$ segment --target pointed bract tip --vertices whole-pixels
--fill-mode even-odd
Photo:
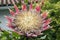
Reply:
[[[18,14],[19,10],[16,4],[14,4],[14,5],[15,10]]]
[[[49,12],[46,11],[42,13],[41,16],[45,19],[48,15]]]
[[[7,22],[12,22],[14,20],[8,16],[3,16],[9,21]]]
[[[33,7],[32,3],[31,2],[29,9],[30,7],[30,11]]]
[[[9,21],[6,25],[10,28],[12,28],[12,23],[10,22]]]
[[[41,7],[37,4],[36,9],[37,12],[40,12],[41,11]]]
[[[27,8],[25,4],[22,5],[22,10],[26,10],[26,8]]]
[[[50,24],[51,22],[51,18],[50,18],[46,20],[45,19],[43,23]]]
[[[15,16],[15,13],[9,8],[8,8],[10,12],[11,15],[14,16]]]
[[[43,31],[47,30],[51,28],[50,25],[45,26],[42,30]]]
[[[33,37],[37,37],[37,35],[35,34],[30,35]]]

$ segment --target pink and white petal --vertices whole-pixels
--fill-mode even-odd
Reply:
[[[41,15],[43,18],[44,19],[48,16],[48,12],[46,11],[41,14]]]
[[[43,21],[43,27],[50,24],[51,22],[51,18],[48,19]]]
[[[37,35],[32,33],[29,34],[28,32],[27,35],[29,37],[37,37]]]
[[[42,28],[48,27],[46,26],[50,24],[48,24],[44,24],[43,23]]]
[[[33,37],[37,37],[39,35],[34,34],[30,35]]]
[[[42,31],[48,30],[47,29],[51,28],[50,25],[48,25],[44,27],[43,26]]]
[[[34,31],[36,35],[40,35],[41,34],[41,30],[34,30]]]
[[[43,21],[43,23],[46,23],[51,22],[51,18],[48,19]]]
[[[46,20],[45,19],[43,23],[49,24],[51,22],[51,18],[50,18]]]
[[[14,6],[14,7],[17,13],[19,12],[19,10],[17,6],[16,5],[15,3]]]
[[[37,12],[40,12],[41,11],[41,7],[37,4],[36,9]]]
[[[11,15],[14,16],[15,16],[15,14],[10,8],[9,10]]]
[[[31,10],[33,7],[31,2],[29,9]]]
[[[7,25],[9,28],[13,29],[14,26],[13,26],[11,22],[8,22]]]
[[[25,4],[22,5],[22,10],[28,10],[25,8],[27,8]]]
[[[44,21],[43,26],[49,25],[51,21],[51,19],[47,19],[49,20],[45,20],[45,23]]]
[[[25,34],[29,37],[33,34],[31,33],[30,33]]]
[[[12,22],[13,20],[11,17],[7,16],[4,17],[9,21],[7,22]]]
[[[14,7],[17,13],[18,11],[19,13],[19,10],[14,1],[15,0],[11,0],[14,5]]]

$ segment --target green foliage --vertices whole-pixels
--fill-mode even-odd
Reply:
[[[49,32],[49,34],[47,31],[48,35],[46,39],[47,40],[47,39],[50,40],[60,40],[60,0],[48,0],[48,2],[47,0],[42,8],[44,10],[48,10],[50,15],[48,16],[53,19],[52,20],[52,21],[50,25],[52,26],[52,28]]]

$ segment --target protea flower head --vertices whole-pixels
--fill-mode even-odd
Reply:
[[[40,13],[41,9],[41,8],[38,4],[35,8],[34,10],[31,3],[29,6],[29,8],[28,10],[25,4],[22,5],[22,10],[19,10],[17,6],[14,4],[14,9],[15,7],[16,12],[14,12],[10,9],[9,8],[10,13],[12,16],[11,17],[7,16],[4,16],[7,18],[8,22],[8,24],[7,24],[9,28],[13,29],[15,33],[16,31],[18,34],[27,36],[32,37],[37,37],[37,36],[42,34],[42,31],[46,30],[50,28],[50,24],[49,26],[51,19],[50,18],[48,19],[47,20],[48,12],[46,11],[42,13]]]

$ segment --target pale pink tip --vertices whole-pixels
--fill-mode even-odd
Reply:
[[[14,9],[15,7],[16,12],[19,12],[19,10],[17,6],[16,5],[15,3],[14,5]]]
[[[47,23],[51,22],[51,18],[50,18],[46,20],[44,20],[44,23]]]
[[[32,3],[30,5],[30,10],[33,8]]]
[[[48,12],[44,11],[46,12],[44,12],[40,15],[44,18],[46,18],[48,16]]]
[[[40,6],[36,6],[36,11],[38,12],[42,11],[41,10]]]
[[[26,8],[27,8],[25,4],[22,5],[22,10],[26,10]]]
[[[30,37],[37,37],[37,35],[32,33],[28,34],[27,32],[27,36]]]
[[[29,37],[33,34],[32,33],[28,34],[29,33],[25,34]]]
[[[15,16],[15,14],[10,8],[9,10],[11,15],[14,16]]]
[[[48,30],[47,29],[51,28],[50,25],[48,25],[44,27],[43,26],[42,31]]]
[[[37,37],[37,35],[35,34],[30,35],[33,37]]]
[[[52,19],[49,19],[45,20],[45,21],[43,25],[45,26],[50,24],[51,20]]]
[[[10,22],[8,22],[7,25],[9,28],[13,28],[12,23]]]
[[[6,19],[10,22],[12,22],[14,20],[8,16],[5,16]]]

